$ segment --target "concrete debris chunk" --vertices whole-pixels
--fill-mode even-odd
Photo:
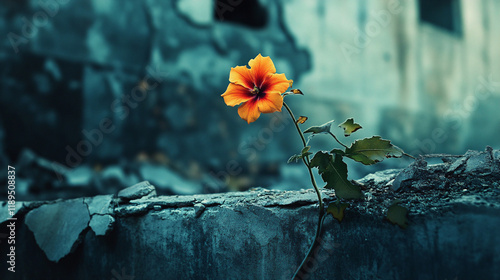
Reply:
[[[88,226],[90,219],[88,210],[82,199],[75,199],[56,203],[43,205],[38,208],[31,210],[26,216],[25,223],[33,233],[36,241],[39,246],[44,252],[48,259],[52,261],[57,262],[75,249],[80,242],[82,233]]]
[[[468,157],[460,157],[460,158],[456,160],[451,164],[447,170],[447,173],[457,173],[461,167],[465,165],[467,161]]]
[[[389,170],[385,170],[374,172],[376,173],[369,174],[361,179],[357,180],[356,181],[362,184],[365,184],[372,183],[378,186],[384,186],[389,185],[391,181],[393,181],[395,177],[399,174],[401,170],[399,169],[387,169]]]
[[[394,179],[391,188],[392,189],[396,191],[403,187],[407,185],[407,182],[415,177],[418,169],[418,165],[416,161],[409,166],[401,171]]]
[[[200,217],[202,215],[206,208],[206,206],[201,203],[198,203],[194,205],[195,217]]]
[[[154,186],[152,185],[147,181],[144,181],[122,190],[118,193],[118,197],[123,199],[128,200],[138,199],[148,195],[156,195],[156,191]]]
[[[465,172],[467,173],[482,174],[486,174],[491,173],[492,165],[490,153],[484,152],[476,152],[469,157],[466,164]]]
[[[86,204],[87,204],[90,215],[99,214],[103,215],[104,214],[111,214],[112,209],[111,208],[113,197],[112,195],[98,195],[98,196],[87,198],[84,199]]]
[[[128,205],[117,207],[114,212],[116,216],[125,216],[142,215],[148,212],[148,204],[140,204],[138,205]]]
[[[115,219],[110,215],[94,215],[92,217],[89,225],[94,232],[96,236],[103,236],[110,232],[113,228],[113,223],[114,225]]]

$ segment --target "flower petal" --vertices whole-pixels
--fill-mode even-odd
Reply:
[[[252,89],[254,88],[253,77],[251,71],[245,66],[236,66],[238,67],[231,68],[229,80],[232,84],[233,83],[243,86],[247,88]]]
[[[286,91],[291,85],[293,82],[293,80],[287,80],[285,74],[273,74],[267,78],[262,86],[262,91],[269,92],[277,92],[282,93]]]
[[[281,112],[281,109],[283,105],[283,98],[280,93],[276,92],[267,92],[265,96],[258,99],[257,101],[257,105],[260,112],[265,113],[272,113],[277,111]]]
[[[239,85],[231,83],[228,86],[226,92],[221,95],[224,99],[226,105],[231,106],[239,105],[240,103],[245,102],[255,97],[255,95],[251,94],[249,90],[249,89],[246,88],[240,85]]]
[[[261,88],[262,85],[265,79],[271,74],[272,74],[276,73],[276,69],[270,57],[268,56],[263,58],[261,54],[259,54],[254,58],[256,59],[251,59],[249,62],[250,70],[253,76],[253,80],[255,85],[260,88]]]
[[[258,119],[261,113],[260,113],[257,105],[257,101],[254,99],[248,101],[241,105],[238,109],[238,113],[241,118],[245,120],[249,123],[253,122]]]

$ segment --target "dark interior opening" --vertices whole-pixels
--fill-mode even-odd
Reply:
[[[261,6],[258,0],[214,0],[214,18],[218,21],[225,22],[223,21],[231,22],[243,25],[254,28],[262,28],[266,26],[268,19],[268,14],[265,8]]]
[[[461,35],[462,31],[461,22],[461,14],[459,1],[455,0],[419,0],[419,17],[422,22],[426,22],[432,24],[437,27],[458,35]]]

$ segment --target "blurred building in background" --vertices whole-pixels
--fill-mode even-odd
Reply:
[[[25,0],[21,1],[3,1],[0,7],[0,28],[4,37],[0,49],[1,70],[0,75],[0,164],[21,164],[20,191],[41,194],[50,189],[81,189],[80,194],[109,192],[142,180],[149,180],[165,193],[215,192],[253,187],[306,188],[308,177],[300,165],[285,165],[287,158],[300,150],[300,142],[284,112],[266,115],[249,125],[238,117],[236,108],[227,107],[220,96],[227,87],[230,67],[246,64],[259,53],[272,58],[279,73],[285,73],[306,95],[287,100],[296,114],[310,117],[304,128],[334,119],[340,123],[351,116],[365,128],[350,137],[380,135],[414,155],[441,152],[461,154],[468,149],[500,148],[500,118],[496,113],[500,100],[500,44],[498,34],[500,2],[495,0],[378,0],[374,1],[282,0],[138,0],[128,1],[106,0],[81,1],[69,0]],[[350,175],[353,179],[380,168],[404,167],[409,160],[390,160],[377,167],[351,166]],[[326,150],[335,147],[328,138],[313,138]]]

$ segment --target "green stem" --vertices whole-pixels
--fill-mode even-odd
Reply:
[[[318,197],[319,205],[319,217],[315,236],[312,244],[306,256],[296,271],[292,279],[296,279],[297,275],[302,269],[302,268],[310,258],[312,256],[314,249],[317,245],[322,230],[322,226],[325,215],[324,214],[324,208],[322,199],[321,194],[318,187],[313,174],[312,170],[310,166],[310,160],[308,155],[302,158],[304,163],[308,169],[311,181],[314,188]],[[283,104],[286,109],[290,115],[301,138],[304,147],[306,147],[306,141],[302,131],[299,126],[293,113],[287,104],[284,102]]]
[[[404,155],[413,159],[417,159],[411,155],[404,152],[403,151],[403,155]],[[459,156],[454,156],[448,155],[448,157],[461,157]]]
[[[304,157],[303,158],[304,163],[308,169],[311,181],[318,197],[320,209],[320,214],[322,214],[324,209],[323,208],[323,204],[321,196],[321,192],[320,192],[314,177],[312,170],[310,166],[310,160],[308,155]],[[283,104],[284,106],[287,110],[291,117],[300,136],[303,143],[303,146],[306,147],[306,141],[302,131],[301,130],[299,126],[293,113],[288,105],[284,102]]]
[[[303,260],[299,267],[297,269],[292,278],[292,280],[298,279],[302,279],[297,277],[299,273],[307,262],[313,255],[314,250],[319,244],[319,240],[322,230],[323,221],[328,216],[321,213],[319,219],[317,226],[316,233],[313,242],[310,247],[306,256]]]
[[[285,108],[286,108],[292,119],[299,134],[303,143],[304,148],[306,145],[306,141],[304,136],[301,130],[300,129],[296,119],[293,113],[288,105],[284,102],[283,104]]]
[[[329,131],[328,133],[341,145],[345,148],[347,149],[348,147],[344,144],[338,140],[338,139],[333,133]]]

